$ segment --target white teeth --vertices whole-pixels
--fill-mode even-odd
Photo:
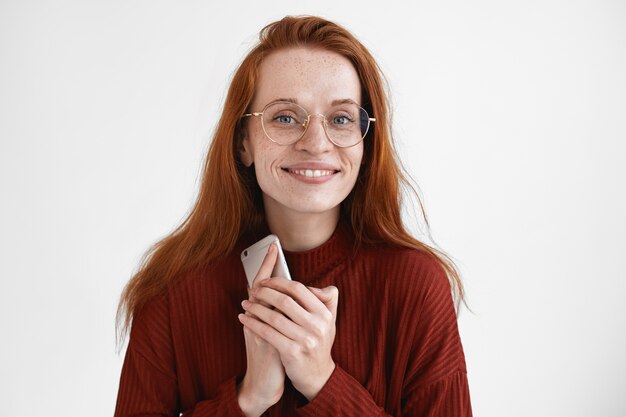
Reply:
[[[308,177],[319,177],[324,176],[331,175],[335,172],[334,171],[326,170],[309,170],[311,169],[303,170],[294,170],[290,169],[289,172],[292,173]]]

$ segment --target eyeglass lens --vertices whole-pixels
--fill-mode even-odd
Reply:
[[[276,102],[267,106],[263,111],[262,121],[265,132],[272,140],[280,144],[290,144],[298,140],[304,133],[307,127],[308,114],[305,109],[295,103],[285,102]],[[334,107],[326,113],[324,127],[329,138],[339,146],[351,146],[361,141],[369,129],[369,116],[365,110],[354,103],[345,103]],[[312,117],[310,123],[314,122]]]

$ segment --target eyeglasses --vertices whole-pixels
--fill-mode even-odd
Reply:
[[[276,101],[266,105],[261,112],[246,113],[241,117],[261,116],[262,127],[266,136],[273,142],[279,145],[291,145],[303,137],[310,123],[311,115],[300,105],[287,101]],[[326,136],[334,145],[344,148],[355,146],[363,140],[369,129],[370,123],[375,121],[375,118],[370,118],[367,111],[353,102],[345,102],[331,108],[326,114],[315,114],[323,117],[323,126]]]

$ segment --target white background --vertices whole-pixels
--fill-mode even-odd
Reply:
[[[517,416],[626,416],[626,314],[622,307],[626,286],[626,183],[626,4],[622,1],[441,1],[417,2],[309,1],[295,7],[278,2],[124,1],[12,1],[0,1],[0,360],[0,415],[41,416],[112,416],[123,357],[115,352],[114,319],[119,296],[146,249],[180,223],[195,198],[201,165],[232,74],[262,26],[287,14],[319,14],[345,25],[372,51],[389,79],[399,151],[420,187],[436,242],[454,257],[461,269],[473,313],[463,309],[460,318],[475,416],[484,417]]]

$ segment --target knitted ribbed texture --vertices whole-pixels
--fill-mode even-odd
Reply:
[[[292,277],[306,285],[320,287],[335,285],[339,290],[336,336],[331,355],[337,365],[328,382],[311,402],[295,390],[287,378],[282,399],[265,413],[269,416],[446,416],[463,417],[472,415],[465,364],[449,283],[442,269],[426,254],[411,249],[365,246],[354,252],[352,232],[346,226],[339,226],[329,241],[306,252],[285,252]],[[165,296],[152,300],[135,317],[122,371],[115,416],[183,416],[188,417],[243,416],[236,399],[236,386],[246,372],[246,357],[242,326],[236,316],[242,312],[240,302],[247,297],[246,280],[239,258],[240,251],[262,235],[242,240],[231,254],[203,269],[187,275],[170,288]]]

